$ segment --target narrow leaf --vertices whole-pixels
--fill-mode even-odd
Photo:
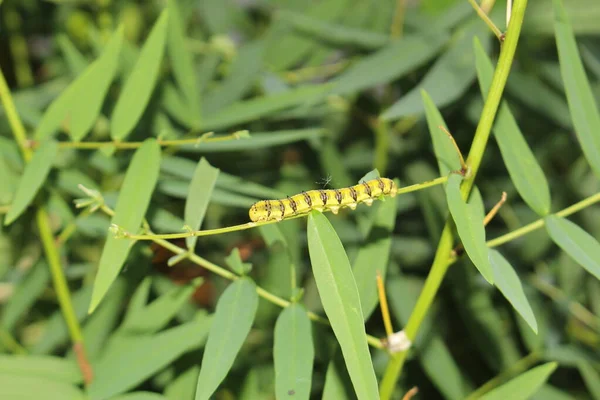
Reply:
[[[489,253],[495,284],[504,296],[511,304],[515,309],[523,318],[535,333],[538,331],[537,322],[531,306],[528,301],[523,290],[522,285],[516,272],[507,260],[496,250],[490,248]]]
[[[52,135],[62,126],[70,135],[73,140],[78,141],[84,138],[95,123],[101,110],[107,92],[116,74],[123,37],[124,28],[121,26],[113,35],[99,58],[87,67],[61,94],[49,107],[37,127],[34,135],[37,141]]]
[[[327,218],[321,212],[314,211],[309,215],[307,232],[309,251],[313,272],[323,307],[327,315],[340,346],[357,396],[360,400],[379,398],[377,384],[368,347],[360,299],[356,283],[353,276],[347,256],[340,240]]]
[[[486,400],[506,400],[504,399],[519,400],[521,399],[526,400],[536,393],[554,371],[558,365],[556,362],[550,362],[534,368],[485,394],[479,399]]]
[[[554,16],[554,28],[559,57],[561,74],[565,89],[575,131],[585,156],[597,178],[600,178],[600,114],[578,50],[573,30],[566,13],[562,0],[553,0]]]
[[[374,53],[362,58],[333,80],[334,87],[331,94],[347,94],[359,92],[365,89],[396,80],[409,73],[428,61],[435,56],[447,40],[447,35],[433,33],[427,36],[418,35],[408,36],[399,41],[390,44]],[[407,58],[407,54],[412,55]]]
[[[453,171],[457,171],[461,169],[460,159],[456,149],[453,145],[451,140],[445,132],[439,127],[441,126],[448,130],[447,126],[440,112],[427,92],[428,91],[422,90],[421,93],[426,115],[427,122],[434,149],[438,163],[440,174],[444,176]]]
[[[155,186],[157,181],[160,163],[160,148],[155,139],[149,139],[135,152],[124,179],[111,223],[115,224],[130,233],[137,232],[147,209]],[[132,244],[130,240],[124,239],[118,239],[109,234],[103,249],[98,268],[98,272],[95,280],[89,312],[93,312],[100,302],[119,273],[124,264]]]
[[[551,204],[549,186],[544,174],[522,134],[516,121],[507,104],[504,100],[500,106],[493,130],[494,134],[512,181],[524,201],[537,213],[542,216],[547,215],[550,211]],[[477,39],[475,39],[474,47],[478,77],[483,98],[486,99],[493,77],[493,67],[491,61]]]
[[[592,236],[577,225],[568,220],[554,215],[550,215],[545,218],[545,223],[546,229],[549,235],[554,242],[585,269],[600,280],[600,243]]]
[[[212,317],[205,314],[201,314],[193,321],[153,335],[137,335],[115,338],[104,351],[102,357],[94,366],[94,380],[88,389],[89,396],[93,400],[107,399],[133,388],[171,364],[184,353],[201,347],[206,340]],[[118,375],[114,371],[119,371]]]
[[[34,399],[39,398],[42,393],[45,400],[62,400],[66,399],[75,400],[84,400],[88,398],[75,386],[71,384],[46,378],[34,376],[20,375],[12,373],[0,373],[0,398],[7,399]]]
[[[229,285],[218,301],[216,308],[214,320],[210,330],[205,350],[203,355],[200,373],[198,379],[195,400],[209,399],[229,372],[237,355],[249,332],[254,320],[258,304],[258,297],[255,284],[249,278],[242,278]]]
[[[18,218],[26,209],[30,204],[45,181],[49,173],[58,151],[58,143],[52,139],[47,141],[42,142],[25,168],[23,175],[20,180],[11,206],[4,220],[4,225],[8,225]]]
[[[477,36],[484,38],[489,49],[490,35],[488,27],[477,18],[460,32],[457,38],[448,49],[435,63],[429,70],[419,85],[402,97],[395,103],[382,113],[381,117],[388,121],[396,120],[402,117],[412,115],[421,115],[423,111],[421,104],[420,94],[422,90],[426,90],[438,108],[452,103],[459,99],[469,87],[475,77],[474,58],[472,47],[473,38]]]
[[[482,275],[489,283],[493,284],[493,273],[488,254],[488,248],[485,241],[485,231],[483,223],[483,215],[479,212],[479,208],[475,205],[465,203],[461,196],[460,185],[462,178],[460,175],[451,173],[449,176],[446,188],[446,195],[449,209],[456,225],[457,230],[463,245],[467,254],[473,263]]]
[[[186,46],[185,24],[180,11],[176,0],[170,0],[168,3],[169,14],[168,43],[167,51],[171,62],[173,73],[180,91],[184,94],[191,115],[195,117],[191,122],[193,126],[199,126],[200,122],[200,93],[198,86],[193,57],[192,53]]]
[[[135,65],[124,86],[115,106],[111,119],[111,137],[116,140],[123,140],[130,134],[141,117],[149,101],[156,84],[165,46],[169,16],[166,8],[161,14],[154,26],[141,50]]]
[[[7,373],[17,375],[33,377],[46,378],[56,382],[60,382],[77,384],[82,382],[82,376],[75,361],[52,356],[41,356],[29,355],[25,356],[5,355],[0,355],[0,376]]]
[[[189,188],[189,194],[186,201],[184,215],[185,223],[193,230],[198,230],[201,226],[203,220],[219,174],[219,169],[212,167],[205,158],[201,158],[195,169]],[[197,236],[194,236],[186,238],[186,244],[189,249],[194,249],[198,238]]]
[[[182,149],[189,152],[204,153],[249,150],[254,150],[269,147],[278,146],[290,143],[318,138],[325,135],[328,131],[318,128],[307,128],[309,129],[286,130],[258,133],[254,133],[249,137],[226,141],[211,142],[207,142],[192,146],[182,146]]]
[[[311,85],[288,90],[284,92],[269,95],[235,103],[225,108],[213,115],[207,115],[202,124],[202,129],[206,131],[215,130],[220,130],[261,118],[290,107],[305,104],[320,98],[330,88],[329,84]]]
[[[282,311],[276,322],[274,339],[275,392],[278,399],[292,398],[300,400],[309,399],[313,366],[314,351],[310,321],[303,306],[296,304],[292,304]]]

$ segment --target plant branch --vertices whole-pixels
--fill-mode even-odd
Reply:
[[[467,199],[473,184],[483,157],[493,124],[513,61],[524,17],[527,0],[515,1],[512,18],[493,78],[491,87],[483,108],[482,114],[476,130],[472,145],[466,162],[469,167],[469,171],[461,186],[461,192],[463,199]],[[414,341],[416,334],[436,295],[447,270],[452,261],[451,254],[454,241],[452,230],[453,223],[452,219],[448,218],[440,238],[433,264],[422,291],[406,326],[405,332],[409,340]],[[394,355],[389,362],[380,386],[381,400],[389,400],[392,396],[408,352],[404,351]]]
[[[67,324],[74,350],[81,349],[78,353],[78,363],[87,384],[91,383],[92,377],[90,364],[83,352],[84,344],[80,325],[75,313],[71,297],[51,228],[49,216],[44,206],[40,205],[37,210],[36,217],[38,228],[54,284],[61,310]],[[32,151],[29,147],[25,129],[15,107],[11,94],[3,74],[0,69],[0,96],[12,131],[26,163],[32,158]]]

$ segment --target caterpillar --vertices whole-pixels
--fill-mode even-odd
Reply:
[[[389,178],[377,178],[350,187],[338,189],[316,190],[306,191],[293,196],[278,200],[262,200],[252,205],[249,211],[250,220],[254,222],[269,221],[274,220],[279,221],[297,215],[305,214],[313,210],[326,211],[330,210],[336,215],[341,207],[348,207],[354,210],[360,202],[370,206],[374,200],[386,195],[393,197],[397,194],[396,184]]]

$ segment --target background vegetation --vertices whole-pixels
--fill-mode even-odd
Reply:
[[[600,92],[600,4],[595,0],[515,0],[507,32],[506,2],[454,0],[282,0],[56,1],[0,0],[0,218],[0,394],[2,398],[180,399],[395,398],[600,399],[600,206],[600,114],[596,103]],[[283,198],[309,189],[346,187],[379,175],[397,180],[401,195],[336,215],[316,213],[278,223],[248,224],[248,209],[255,200]],[[491,220],[485,218],[506,192],[506,201]],[[376,276],[385,281],[378,293]],[[441,127],[451,131],[456,146]]]

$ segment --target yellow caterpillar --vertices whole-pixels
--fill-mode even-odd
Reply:
[[[340,189],[312,190],[280,200],[263,200],[252,205],[249,211],[249,218],[254,222],[275,220],[280,221],[288,217],[307,213],[313,210],[325,211],[330,210],[336,215],[341,207],[348,207],[354,210],[359,203],[364,203],[370,206],[373,200],[385,195],[393,197],[397,194],[396,184],[389,178],[378,178],[349,187]]]

